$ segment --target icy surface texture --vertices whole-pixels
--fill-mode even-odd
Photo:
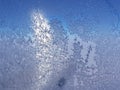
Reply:
[[[58,90],[63,89],[68,90],[64,87],[66,86],[71,87],[71,89],[77,88],[81,87],[81,82],[85,82],[81,79],[80,78],[82,74],[86,77],[90,77],[94,75],[97,71],[97,65],[95,59],[96,54],[95,53],[96,47],[95,43],[91,42],[86,42],[81,39],[77,34],[70,34],[69,32],[65,32],[61,29],[64,29],[61,24],[59,20],[53,20],[49,25],[49,23],[42,14],[38,11],[34,11],[31,17],[32,19],[32,30],[35,32],[27,34],[26,36],[21,34],[21,35],[12,34],[12,36],[5,36],[1,37],[0,42],[1,49],[0,54],[1,61],[0,64],[0,71],[1,69],[0,76],[0,88],[4,90],[4,89],[9,90],[49,90],[47,89],[54,90]]]
[[[0,90],[120,90],[120,51],[120,47],[119,24],[119,13],[111,3],[109,0],[104,0],[104,4],[108,5],[112,13],[114,18],[118,17],[113,22],[105,21],[98,15],[96,20],[92,15],[83,14],[86,10],[84,12],[84,8],[81,9],[82,13],[80,13],[79,17],[72,18],[66,19],[67,25],[65,25],[62,20],[58,18],[54,18],[50,20],[39,10],[33,10],[30,17],[31,19],[30,27],[26,30],[21,28],[12,28],[8,26],[0,26]],[[95,0],[89,1],[89,6],[87,2],[84,7],[88,7],[88,12],[90,8],[94,8],[100,6],[101,9],[94,9],[97,11],[102,10],[109,15],[108,9],[104,9],[101,4],[96,3]],[[109,33],[101,29],[110,29]],[[90,6],[93,2],[95,6]],[[102,24],[102,19],[106,23]],[[100,14],[101,16],[105,16],[101,13]],[[85,0],[81,3],[85,2],[88,0]],[[102,2],[101,0],[97,2]],[[110,18],[111,17],[105,17]]]

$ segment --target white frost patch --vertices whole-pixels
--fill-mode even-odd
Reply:
[[[97,66],[95,60],[96,52],[95,48],[96,50],[96,45],[92,42],[88,42],[88,43],[90,47],[87,49],[91,50],[90,54],[89,55],[87,66],[91,67],[94,66],[92,65]]]
[[[52,65],[51,63],[53,58],[51,57],[53,56],[52,49],[53,48],[52,45],[52,37],[50,33],[50,24],[49,26],[47,19],[38,11],[36,11],[32,13],[32,20],[33,24],[32,28],[33,28],[35,34],[34,34],[35,36],[34,45],[33,45],[36,50],[35,52],[36,54],[36,59],[39,61],[38,66],[38,71],[35,71],[39,74],[38,77],[40,81],[39,84],[39,89],[40,89],[48,84],[48,82],[52,73]]]
[[[84,72],[87,74],[92,75],[92,74],[97,72],[97,68],[96,70],[97,65],[95,59],[96,53],[96,49],[95,51],[96,47],[96,44],[92,42],[88,41],[90,42],[86,42],[81,39],[78,35],[74,34],[72,35],[68,34],[68,55],[69,57],[73,55],[74,51],[73,52],[74,48],[74,43],[78,43],[79,41],[80,45],[81,46],[82,46],[81,52],[79,53],[79,57],[80,57],[82,58],[78,61],[83,61],[81,62],[85,63],[86,70]]]

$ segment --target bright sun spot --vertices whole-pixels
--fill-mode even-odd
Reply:
[[[48,24],[48,20],[45,18],[44,17],[40,12],[33,12],[32,15],[33,29],[35,32],[35,34],[38,40],[42,43],[46,43],[50,41],[51,39],[51,35],[49,33],[50,29],[50,25]]]

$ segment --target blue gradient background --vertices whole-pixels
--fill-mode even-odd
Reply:
[[[119,15],[120,9],[119,4],[119,0],[81,0],[60,0],[62,1],[56,0],[0,0],[0,21],[1,25],[0,27],[8,26],[13,27],[28,27],[30,24],[30,15],[32,11],[32,10],[37,9],[41,10],[48,19],[54,18],[56,17],[63,21],[63,23],[67,23],[69,26],[69,23],[73,20],[77,19],[86,18],[84,22],[86,22],[90,25],[94,24],[96,28],[92,30],[101,31],[108,31],[108,32],[112,29],[119,29]]]

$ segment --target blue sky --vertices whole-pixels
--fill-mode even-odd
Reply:
[[[65,23],[69,26],[73,21],[75,24],[76,20],[77,20],[81,21],[83,24],[88,25],[85,27],[89,27],[90,26],[95,28],[91,30],[101,31],[99,30],[107,30],[109,31],[114,26],[117,28],[119,28],[119,18],[120,7],[119,5],[120,1],[118,0],[0,0],[0,23],[2,23],[0,26],[1,27],[9,26],[11,27],[16,26],[24,27],[28,27],[31,22],[30,21],[30,15],[33,10],[38,9],[43,12],[46,17],[46,18],[50,19],[52,18],[56,18],[56,17],[61,20],[65,25]]]

